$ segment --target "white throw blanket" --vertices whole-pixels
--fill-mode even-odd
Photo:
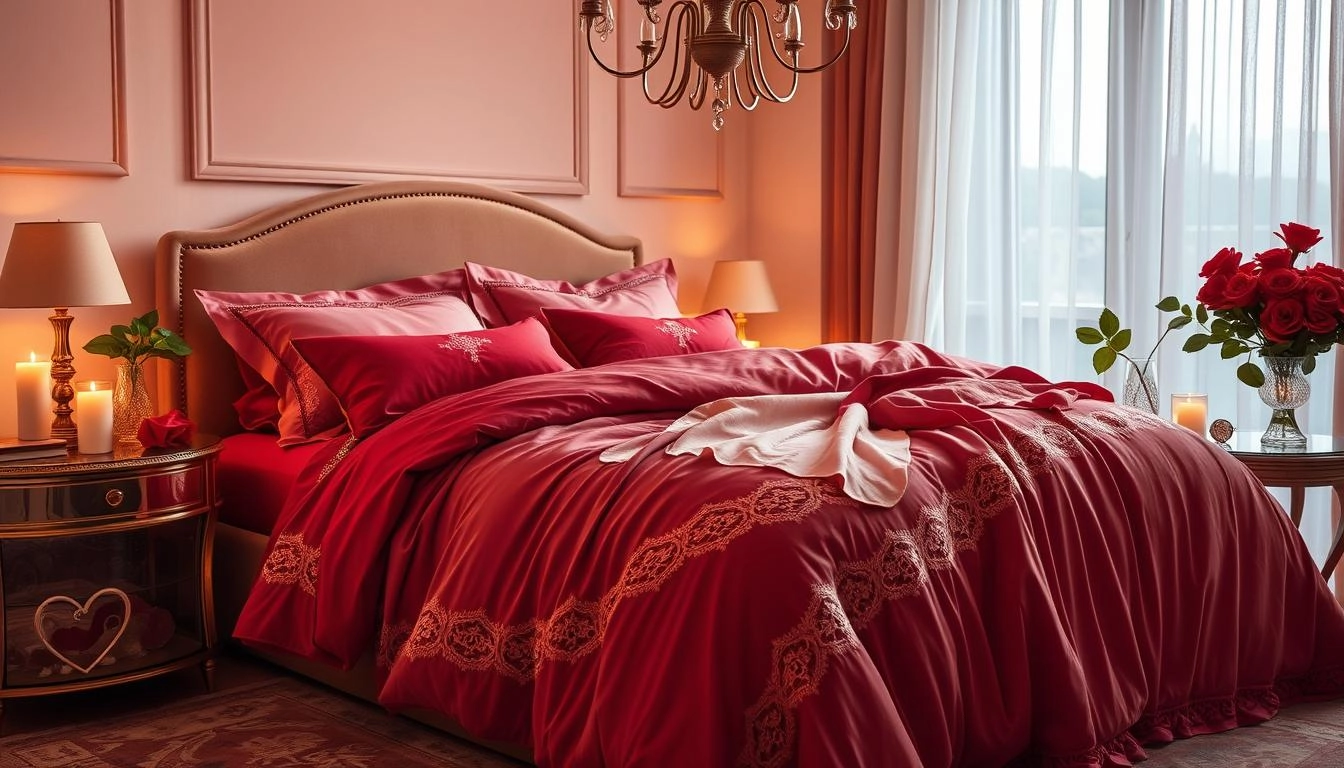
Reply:
[[[911,460],[909,438],[903,430],[870,429],[868,411],[860,404],[850,404],[841,411],[840,406],[848,392],[793,395],[770,395],[721,399],[696,408],[667,427],[664,433],[682,433],[666,450],[669,455],[700,454],[706,450],[722,465],[774,467],[797,477],[836,477],[846,495],[865,504],[890,507],[902,497],[907,484],[907,468]],[[656,433],[625,441],[602,452],[600,460],[616,464],[631,459],[660,435]]]

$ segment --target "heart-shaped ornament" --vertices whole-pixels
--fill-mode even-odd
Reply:
[[[82,603],[70,596],[56,595],[48,598],[39,605],[34,615],[34,624],[38,635],[45,647],[58,659],[68,666],[88,675],[110,652],[128,628],[132,607],[128,595],[120,589],[109,587],[97,591]],[[97,654],[87,666],[78,664],[53,644],[52,638],[62,632],[73,639],[88,638],[91,644],[78,649],[81,654]],[[106,603],[113,612],[103,616],[101,625],[94,626],[99,600],[109,596],[119,598],[121,613],[116,614],[116,601]],[[115,625],[115,631],[99,651],[96,647],[100,638],[104,638]]]

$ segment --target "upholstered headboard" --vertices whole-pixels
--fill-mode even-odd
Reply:
[[[159,409],[182,408],[203,432],[225,436],[240,430],[232,404],[244,391],[234,356],[206,314],[192,290],[308,292],[323,289],[352,289],[390,280],[443,271],[472,261],[522,272],[538,278],[584,282],[643,262],[641,242],[633,237],[603,234],[565,214],[528,197],[482,186],[456,183],[412,181],[369,184],[330,191],[265,210],[233,225],[210,230],[166,232],[157,249],[157,304],[162,324],[181,333],[194,350],[184,363],[159,372]]]

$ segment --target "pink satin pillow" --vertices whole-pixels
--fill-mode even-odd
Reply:
[[[347,291],[321,291],[305,294],[195,291],[208,315],[240,360],[259,374],[277,396],[279,444],[294,445],[342,433],[345,423],[338,404],[327,388],[293,349],[290,341],[297,336],[387,335],[438,333],[483,329],[480,320],[462,298],[463,270],[452,271],[410,278]],[[257,423],[263,395],[254,387],[235,404],[242,418]]]
[[[725,308],[693,318],[662,318],[632,317],[581,310],[542,308],[543,317],[552,334],[563,346],[570,359],[585,367],[627,360],[742,348],[732,316]]]
[[[573,369],[552,348],[546,329],[537,319],[529,318],[518,323],[494,329],[425,336],[371,336],[295,338],[292,345],[333,392],[345,414],[351,433],[363,438],[401,416],[439,397],[465,392],[509,379]]]
[[[653,317],[676,316],[680,311],[676,301],[677,283],[674,267],[670,259],[663,259],[618,272],[581,285],[574,285],[565,281],[540,280],[520,273],[469,262],[465,264],[468,288],[472,305],[488,326],[495,327],[537,316],[543,307],[597,310],[613,314]]]

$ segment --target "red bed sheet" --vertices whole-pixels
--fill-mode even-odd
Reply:
[[[288,497],[303,469],[322,448],[319,442],[284,448],[279,445],[276,433],[246,432],[225,437],[217,466],[221,500],[219,520],[224,523],[266,535],[271,533]]]
[[[1090,384],[1052,386],[1020,368],[999,370],[907,343],[826,345],[808,350],[731,351],[631,362],[512,381],[429,404],[357,445],[331,446],[313,459],[322,466],[285,511],[236,635],[247,642],[345,666],[374,649],[385,678],[380,699],[389,707],[444,711],[480,737],[527,745],[546,766],[789,765],[824,766],[1124,766],[1144,757],[1141,745],[1263,721],[1287,702],[1344,693],[1344,617],[1284,513],[1240,463],[1187,430],[1110,402]],[[853,390],[878,426],[909,429],[912,458],[906,495],[891,509],[859,505],[826,479],[793,478],[769,468],[719,466],[708,456],[666,456],[660,439],[628,463],[603,464],[601,450],[662,428],[693,407],[725,396]]]

